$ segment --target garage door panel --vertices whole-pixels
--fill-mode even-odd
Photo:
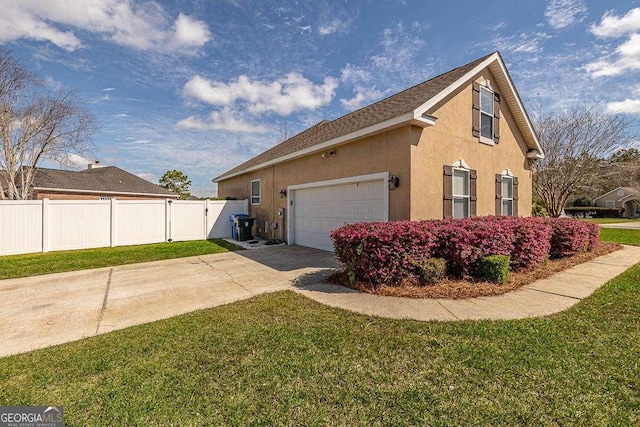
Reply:
[[[386,184],[383,179],[378,180],[304,189],[294,190],[294,242],[299,245],[328,250],[333,250],[333,245],[329,235],[330,231],[347,223],[375,221],[382,221],[386,219],[387,208],[385,201]]]

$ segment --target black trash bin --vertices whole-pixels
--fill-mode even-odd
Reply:
[[[246,241],[251,239],[252,237],[251,233],[255,219],[255,218],[241,217],[235,219],[235,222],[237,230],[237,241]]]
[[[231,224],[232,239],[237,240],[238,240],[236,224],[236,218],[250,217],[249,216],[248,214],[236,213],[238,214],[233,214],[229,215],[229,220]]]

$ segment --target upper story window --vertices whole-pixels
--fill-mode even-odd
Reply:
[[[494,92],[485,87],[480,87],[480,123],[481,127],[480,136],[481,140],[484,139],[488,142],[493,142],[493,131],[494,109]]]
[[[500,95],[493,90],[489,81],[487,81],[482,85],[477,82],[473,82],[473,108],[472,133],[474,137],[478,137],[480,142],[490,145],[498,144],[500,139],[499,130],[500,108]]]
[[[251,181],[251,204],[253,205],[257,205],[261,203],[261,181],[258,179],[259,180],[255,180]]]

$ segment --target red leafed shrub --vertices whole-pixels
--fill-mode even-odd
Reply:
[[[549,220],[552,228],[550,256],[553,258],[561,258],[571,256],[584,251],[589,250],[596,244],[594,237],[595,232],[592,227],[592,224],[582,221],[566,218],[554,218]]]
[[[335,251],[338,258],[346,268],[351,281],[362,280],[375,284],[386,283],[396,283],[414,272],[421,263],[431,257],[432,249],[435,242],[435,237],[427,223],[418,221],[397,221],[393,222],[383,222],[348,224],[332,231],[330,235],[334,242]]]
[[[351,281],[366,281],[376,285],[383,283],[396,284],[413,275],[419,275],[420,268],[429,257],[445,258],[449,275],[456,277],[463,277],[475,274],[480,260],[489,255],[510,255],[512,271],[531,268],[545,261],[549,256],[556,257],[570,256],[584,250],[591,250],[599,241],[599,228],[595,225],[576,220],[548,218],[518,218],[502,216],[488,216],[459,219],[362,223],[345,225],[331,232],[337,257],[345,267]]]
[[[478,261],[486,255],[510,255],[513,245],[513,235],[511,231],[511,224],[507,221],[502,220],[498,217],[475,217],[463,219],[447,219],[439,221],[433,221],[435,232],[438,239],[434,252],[434,256],[444,258],[447,262],[449,273],[454,276],[466,276],[473,273]]]
[[[586,223],[588,227],[589,231],[589,236],[588,251],[592,250],[599,244],[600,240],[600,227],[596,224],[590,223]]]
[[[551,238],[552,228],[548,221],[540,217],[532,217],[528,218],[516,218],[512,219],[514,238],[514,244],[511,256],[511,268],[515,271],[531,268],[544,262],[549,255],[551,244]]]

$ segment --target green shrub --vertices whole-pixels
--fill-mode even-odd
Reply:
[[[509,272],[510,258],[508,255],[490,255],[480,259],[478,269],[479,276],[490,282],[497,283],[505,283],[507,280]]]
[[[441,258],[428,258],[423,264],[419,266],[419,271],[420,279],[421,283],[426,284],[431,284],[440,281],[444,279],[446,275],[447,267],[445,259]]]
[[[624,209],[620,208],[592,207],[564,207],[565,214],[572,217],[581,218],[593,217],[594,218],[618,218],[623,216]]]

